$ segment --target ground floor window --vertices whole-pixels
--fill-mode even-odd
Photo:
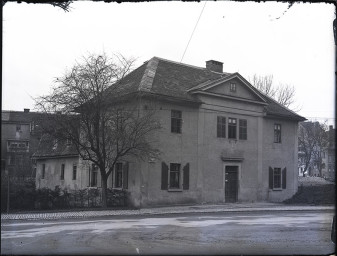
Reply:
[[[64,180],[65,168],[65,164],[61,164],[61,172],[60,179],[63,180]]]
[[[171,163],[170,165],[169,176],[169,188],[174,189],[179,189],[180,187],[180,164],[175,163]]]
[[[127,189],[128,187],[128,163],[126,162],[122,163],[116,163],[113,177],[112,182],[114,188],[120,188]]]
[[[42,164],[42,170],[41,179],[45,179],[45,171],[46,167],[45,169],[45,164]]]
[[[171,163],[168,165],[164,162],[162,162],[162,172],[161,189],[164,190],[174,190],[178,189],[188,190],[189,188],[189,178],[190,174],[189,169],[189,163],[188,163],[184,166],[182,170],[181,169],[181,164],[179,163]]]
[[[73,172],[72,179],[75,180],[76,180],[77,176],[77,165],[73,165]]]
[[[272,189],[277,190],[286,189],[286,168],[282,169],[277,167],[275,168],[269,167],[269,188]]]
[[[92,165],[91,173],[90,178],[90,187],[97,187],[98,183],[97,185],[98,177],[98,167],[96,165]]]

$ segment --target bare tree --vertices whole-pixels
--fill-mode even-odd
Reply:
[[[295,87],[287,84],[280,84],[276,87],[273,82],[273,75],[259,76],[255,74],[254,74],[253,78],[249,79],[253,86],[255,87],[264,94],[272,98],[282,105],[295,111],[299,111],[299,107],[294,107],[293,105],[295,102]]]
[[[20,3],[22,2],[38,4],[50,4],[54,6],[58,7],[62,9],[66,12],[69,12],[71,8],[70,5],[73,1],[48,1],[30,0],[21,0],[16,2]],[[2,2],[2,6],[3,6],[8,2],[7,0],[3,0]]]
[[[277,90],[273,87],[273,76],[271,75],[261,76],[257,76],[255,73],[252,79],[249,79],[253,86],[255,87],[263,93],[268,96],[274,98],[276,94]]]
[[[293,105],[295,96],[295,87],[287,84],[281,84],[277,87],[276,92],[275,99],[282,105],[288,108],[289,108]]]
[[[326,123],[312,122],[302,122],[299,126],[299,136],[298,140],[299,150],[303,153],[304,171],[305,174],[309,167],[313,163],[317,165],[321,177],[322,165],[322,157],[321,153],[325,150],[328,145],[328,140],[327,127]]]
[[[131,156],[143,159],[150,156],[154,156],[159,152],[153,146],[150,135],[161,127],[154,117],[155,110],[146,110],[140,107],[139,100],[130,101],[124,97],[127,93],[127,85],[120,83],[131,70],[135,60],[126,58],[121,55],[115,55],[113,59],[104,55],[89,55],[82,63],[78,63],[62,77],[56,79],[56,83],[50,95],[39,97],[36,101],[36,106],[39,110],[49,114],[47,124],[44,130],[55,139],[70,140],[75,146],[81,158],[94,164],[99,168],[102,179],[102,206],[107,207],[107,181],[118,161],[125,160],[125,157]]]

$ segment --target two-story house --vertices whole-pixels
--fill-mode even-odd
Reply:
[[[35,169],[31,159],[32,154],[37,150],[38,143],[40,139],[40,134],[38,125],[38,121],[41,114],[35,112],[31,112],[28,108],[23,111],[2,111],[1,136],[1,165],[2,173],[6,169],[11,177],[35,177]]]
[[[206,62],[206,68],[194,66],[154,57],[126,76],[119,84],[127,88],[127,99],[132,102],[137,96],[137,102],[145,111],[149,106],[156,108],[156,115],[163,128],[153,134],[157,147],[161,150],[160,160],[156,159],[142,161],[130,158],[118,163],[108,182],[110,187],[127,189],[130,196],[129,200],[132,205],[140,207],[192,203],[214,203],[267,201],[278,202],[291,197],[297,190],[298,166],[298,142],[297,138],[298,122],[305,119],[260,92],[238,73],[224,73],[221,62],[211,60]],[[51,146],[42,153],[35,154],[37,161],[37,183],[41,187],[46,186],[52,188],[57,185],[71,188],[100,187],[100,175],[95,167],[81,160],[76,154],[66,150],[67,145],[63,144]]]

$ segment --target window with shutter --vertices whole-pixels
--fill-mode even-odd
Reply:
[[[282,169],[282,171],[281,172],[281,168],[275,168],[269,167],[269,189],[279,190],[284,189],[286,189],[286,168]]]
[[[181,183],[180,179],[181,179],[180,169],[181,165],[178,163],[170,163],[169,178],[169,188],[172,189],[181,189]]]

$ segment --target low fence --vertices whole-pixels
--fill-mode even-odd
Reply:
[[[73,190],[62,189],[56,186],[54,190],[46,188],[39,189],[35,189],[35,179],[25,178],[27,179],[15,179],[11,178],[8,183],[8,179],[4,178],[1,182],[1,212],[5,212],[9,209],[10,211],[17,210],[33,210],[60,209],[83,208],[93,208],[102,206],[102,188],[89,188]],[[107,207],[127,207],[127,191],[118,189],[107,189]]]

